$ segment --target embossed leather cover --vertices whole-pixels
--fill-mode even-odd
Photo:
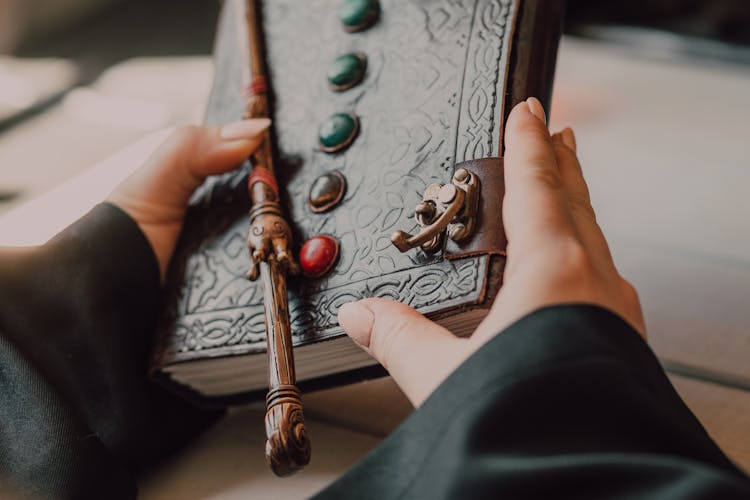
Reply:
[[[341,241],[340,260],[331,274],[321,279],[290,279],[290,311],[295,347],[343,336],[335,315],[342,303],[365,297],[387,297],[403,302],[432,317],[443,318],[471,309],[488,307],[500,284],[504,258],[483,254],[447,259],[442,252],[431,256],[416,250],[402,254],[390,243],[390,235],[396,228],[418,233],[413,211],[428,183],[450,181],[456,162],[501,156],[503,124],[511,105],[532,93],[548,101],[561,22],[561,2],[505,0],[381,0],[380,22],[362,33],[347,34],[337,18],[338,0],[271,0],[263,3],[266,49],[273,96],[278,168],[285,204],[295,232],[296,249],[310,236],[329,233]],[[153,361],[154,370],[163,374],[175,365],[211,358],[226,358],[266,352],[261,283],[246,280],[249,261],[245,242],[248,228],[246,181],[250,166],[246,164],[235,172],[209,180],[194,198],[168,282],[168,302]],[[237,0],[227,0],[220,22],[215,55],[216,79],[206,116],[207,123],[218,124],[236,120],[243,115],[242,68],[247,60],[245,21],[236,15]],[[342,111],[354,112],[361,119],[361,133],[350,149],[335,156],[317,150],[317,126],[327,115]],[[313,214],[306,204],[309,185],[320,175],[336,168],[346,176],[348,188],[342,205],[324,214]],[[361,85],[337,94],[328,89],[325,73],[333,58],[345,52],[362,52],[368,55],[367,75]],[[483,224],[499,223],[499,212],[484,218]],[[265,363],[265,356],[247,357],[246,363]],[[499,208],[502,193],[482,192],[483,197],[496,197]]]

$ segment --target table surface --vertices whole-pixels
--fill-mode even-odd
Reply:
[[[600,222],[610,241],[619,270],[639,289],[652,345],[670,372],[675,387],[723,449],[746,470],[750,468],[750,309],[746,307],[750,286],[750,197],[745,195],[750,178],[750,162],[746,153],[750,67],[681,60],[649,59],[618,46],[565,38],[560,51],[551,122],[553,131],[572,124],[577,134],[581,159]],[[14,202],[0,204],[0,244],[32,244],[42,242],[92,206],[147,156],[166,135],[156,129],[200,118],[212,77],[208,57],[155,57],[130,60],[113,66],[93,82],[67,95],[60,103],[0,134],[0,186],[21,189],[24,194]],[[253,406],[236,409],[178,456],[141,478],[141,499],[236,499],[257,495],[291,498],[304,497],[330,483],[410,414],[410,406],[390,378],[306,395],[306,407],[315,453],[311,467],[291,479],[276,480],[262,463],[262,409]],[[140,110],[117,120],[117,112],[129,109]],[[112,150],[129,145],[126,149],[107,159]]]

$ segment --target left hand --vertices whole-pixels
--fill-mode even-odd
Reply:
[[[132,175],[122,183],[110,194],[107,201],[122,209],[136,221],[150,243],[158,261],[161,276],[163,280],[179,234],[190,197],[209,175],[224,173],[235,168],[261,145],[264,132],[272,123],[267,119],[251,119],[219,127],[189,126],[178,128],[152,156]]]

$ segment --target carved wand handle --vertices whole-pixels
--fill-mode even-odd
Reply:
[[[255,280],[260,276],[263,283],[269,369],[269,391],[266,398],[266,461],[277,476],[287,476],[299,470],[309,463],[311,453],[310,442],[306,431],[302,407],[301,393],[296,386],[292,339],[289,315],[286,276],[287,272],[297,273],[299,269],[291,253],[292,238],[291,229],[284,216],[280,202],[278,185],[274,173],[270,131],[266,131],[262,146],[255,152],[248,186],[252,207],[249,214],[251,222],[248,243],[252,264],[248,279]],[[249,84],[246,89],[247,101],[247,118],[269,117],[269,110],[264,66],[261,25],[257,0],[247,0],[246,9],[250,54],[250,67]]]

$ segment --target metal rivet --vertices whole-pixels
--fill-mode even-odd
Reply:
[[[454,173],[454,179],[458,182],[462,183],[466,181],[470,178],[470,174],[467,169],[461,168]]]
[[[456,198],[457,194],[457,188],[452,184],[447,184],[442,186],[439,192],[438,197],[439,201],[446,204],[450,203]]]

